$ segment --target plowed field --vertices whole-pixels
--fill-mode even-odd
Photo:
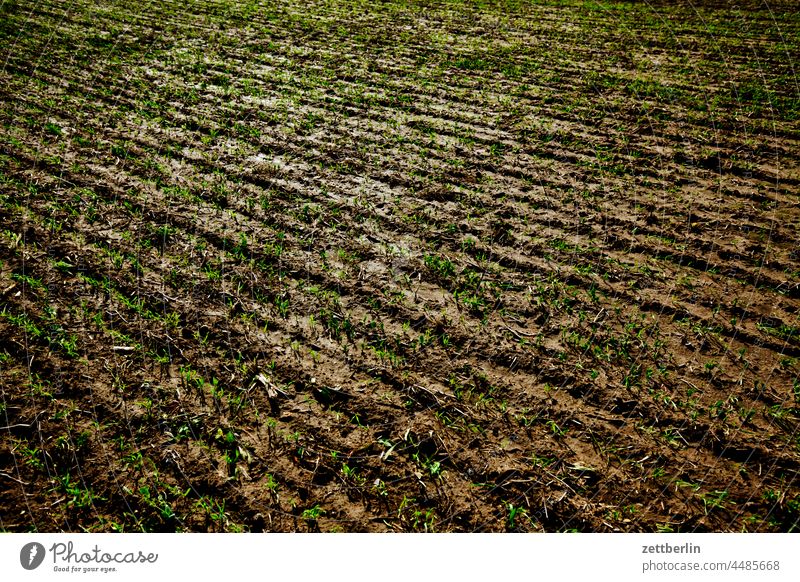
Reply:
[[[103,1],[1,0],[0,19],[0,529],[8,531],[791,531],[800,521],[800,213],[800,15],[794,2],[626,2],[497,0]]]

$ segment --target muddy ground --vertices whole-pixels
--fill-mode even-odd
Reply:
[[[800,147],[800,92],[796,75],[800,19],[792,2],[528,2],[304,0],[300,2],[13,2],[0,2],[0,529],[7,531],[792,531],[800,519]]]

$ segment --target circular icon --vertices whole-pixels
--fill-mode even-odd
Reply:
[[[43,545],[37,542],[30,542],[23,546],[20,552],[20,562],[23,568],[27,570],[33,570],[40,566],[45,557],[45,549]]]

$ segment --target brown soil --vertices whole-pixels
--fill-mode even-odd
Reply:
[[[800,24],[789,3],[735,10],[710,3],[576,4],[389,2],[374,7],[347,0],[253,4],[86,2],[68,11],[59,3],[19,1],[0,4],[0,510],[0,529],[11,531],[791,531],[800,521],[800,194],[800,98],[791,58]]]

